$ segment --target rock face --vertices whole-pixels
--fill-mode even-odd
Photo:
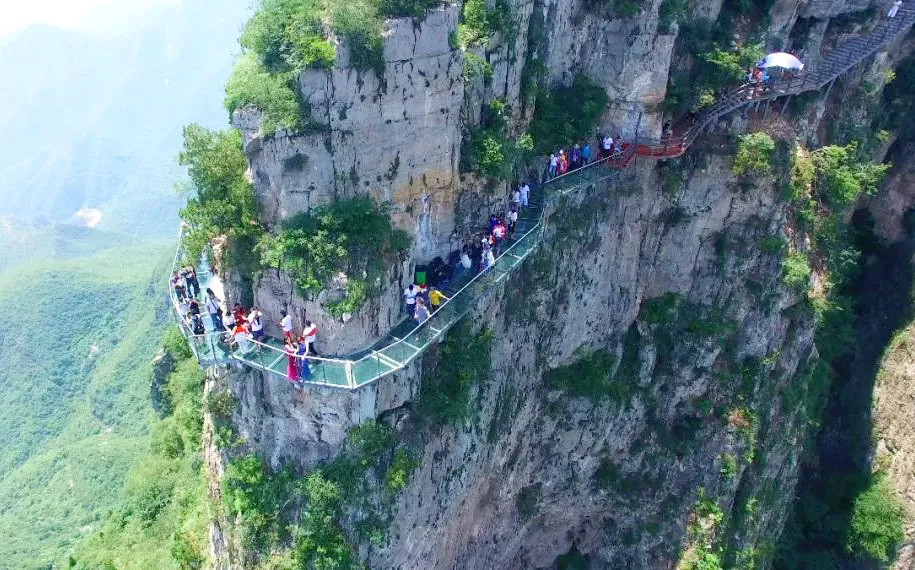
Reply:
[[[414,26],[411,19],[391,20],[384,48],[385,73],[381,79],[372,71],[360,72],[341,65],[329,71],[307,70],[298,78],[301,95],[311,109],[312,133],[304,135],[279,134],[262,141],[247,110],[236,115],[235,122],[244,131],[255,190],[267,223],[273,223],[338,198],[369,194],[379,203],[390,204],[395,225],[412,233],[417,254],[427,258],[446,251],[453,228],[453,208],[460,143],[460,112],[463,99],[463,72],[460,51],[448,45],[452,33],[456,30],[459,6],[451,6],[430,12],[426,19]]]
[[[649,168],[638,179],[589,188],[582,196],[560,203],[550,217],[543,248],[521,274],[507,281],[504,294],[477,312],[476,325],[493,330],[493,379],[474,394],[476,421],[432,435],[423,450],[423,461],[398,503],[387,549],[373,553],[369,565],[380,568],[551,568],[557,555],[573,550],[588,554],[595,568],[663,568],[675,562],[685,525],[700,487],[718,496],[725,511],[742,509],[747,498],[736,499],[737,487],[757,498],[763,516],[739,533],[751,545],[778,535],[793,488],[802,430],[791,418],[792,410],[781,409],[778,393],[802,387],[789,385],[792,375],[810,357],[813,323],[789,310],[799,299],[780,285],[777,255],[760,251],[757,245],[766,236],[780,230],[783,214],[773,183],[761,184],[750,192],[739,192],[728,174],[728,158],[711,158],[704,168],[693,168],[677,201],[661,191]],[[548,369],[578,360],[587,351],[608,349],[616,357],[616,367],[633,370],[627,380],[618,369],[616,379],[625,395],[596,401],[570,397],[543,384]],[[648,299],[674,291],[698,313],[676,317],[673,321],[654,326],[635,318]],[[722,334],[665,337],[664,328],[676,326],[676,318],[702,318],[721,310],[730,325]],[[742,433],[733,411],[743,405],[760,411],[752,438]],[[742,367],[758,363],[757,375],[741,398],[735,394]],[[536,488],[538,499],[532,513],[519,511],[519,497]],[[725,479],[720,473],[726,455],[738,458],[737,474]],[[619,470],[614,481],[601,481],[600,465],[608,461]],[[765,468],[747,467],[745,453],[766,455]],[[671,207],[683,208],[683,214],[671,216]]]
[[[762,244],[792,233],[775,179],[736,180],[731,171],[731,157],[707,142],[674,166],[641,161],[614,179],[591,186],[550,206],[541,249],[470,313],[474,328],[493,331],[490,380],[471,389],[472,421],[410,434],[422,462],[397,498],[384,546],[357,545],[361,558],[374,568],[549,568],[564,553],[595,568],[673,568],[699,495],[711,496],[733,522],[725,540],[731,558],[759,568],[780,534],[796,481],[798,459],[808,427],[801,403],[807,388],[802,370],[817,355],[813,345],[814,323],[799,294],[782,285],[780,256]],[[458,23],[459,6],[432,10],[423,22],[390,21],[383,77],[346,68],[345,55],[333,71],[305,71],[298,80],[316,126],[314,132],[260,138],[252,111],[238,112],[256,192],[269,225],[338,197],[366,194],[390,206],[396,225],[414,234],[412,257],[390,271],[381,296],[346,323],[324,316],[316,303],[296,298],[285,275],[267,271],[253,285],[255,301],[267,314],[289,307],[296,319],[315,319],[323,333],[318,347],[338,354],[366,346],[397,322],[401,289],[414,263],[449,251],[504,191],[458,172],[462,128],[478,122],[481,105],[498,97],[513,105],[514,131],[523,131],[522,69],[533,55],[544,64],[547,84],[568,82],[575,73],[585,73],[605,87],[612,103],[602,126],[628,134],[656,131],[663,120],[654,107],[664,99],[676,28],[660,31],[660,0],[644,2],[638,18],[620,18],[598,2],[582,0],[512,1],[516,35],[498,39],[478,54],[493,66],[492,81],[463,78],[461,53],[448,42]],[[414,414],[422,377],[436,366],[434,350],[423,363],[354,392],[326,389],[293,390],[281,378],[234,370],[212,380],[228,387],[241,402],[233,420],[248,447],[275,468],[289,464],[305,471],[336,455],[350,426],[393,410],[400,419]],[[588,399],[554,383],[551,371],[576,364],[594,354],[610,354],[611,388]],[[777,0],[769,31],[786,38],[796,19],[858,10],[858,3],[834,8]],[[722,2],[698,1],[692,7],[698,16],[714,20]],[[716,127],[734,134],[746,126],[746,119],[735,115]],[[231,543],[225,523],[214,534],[225,551]],[[822,40],[826,24],[808,32]],[[803,128],[815,134],[818,116]]]

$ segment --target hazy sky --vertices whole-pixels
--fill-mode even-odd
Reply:
[[[112,34],[143,21],[143,16],[148,12],[164,5],[177,5],[181,0],[28,0],[14,2],[3,8],[3,16],[0,20],[0,37],[14,32],[34,23],[46,24],[71,29],[75,28],[95,33]]]

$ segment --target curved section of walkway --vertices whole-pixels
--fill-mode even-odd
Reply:
[[[634,145],[624,145],[620,155],[603,159],[532,188],[530,207],[522,210],[515,231],[516,238],[508,242],[493,266],[482,272],[460,278],[445,292],[450,298],[422,324],[411,328],[403,322],[387,336],[351,358],[308,357],[311,378],[302,383],[348,389],[358,388],[404,368],[432,344],[439,341],[449,328],[474,307],[483,295],[499,286],[539,244],[542,233],[541,216],[547,204],[558,197],[595,183],[618,176],[621,169],[626,167],[634,155]],[[169,297],[182,330],[201,366],[234,363],[286,378],[288,355],[279,341],[271,339],[264,343],[248,342],[245,351],[235,343],[224,342],[225,332],[219,331],[195,336],[180,316],[177,299],[170,287]],[[218,292],[222,285],[201,265],[198,269],[202,289],[212,288]],[[177,269],[181,258],[180,244],[175,258],[173,271]],[[215,330],[215,324],[206,319],[209,324],[208,330]]]
[[[901,8],[896,17],[883,20],[870,34],[849,40],[827,54],[815,68],[768,88],[746,85],[726,93],[690,125],[675,129],[674,134],[659,141],[639,141],[623,143],[620,155],[598,161],[532,188],[531,207],[522,210],[515,234],[517,238],[510,242],[493,267],[475,275],[464,275],[445,293],[450,297],[424,324],[412,328],[405,322],[372,346],[349,358],[308,357],[311,378],[302,383],[348,389],[356,389],[404,368],[446,333],[450,327],[474,307],[481,297],[501,284],[539,244],[542,234],[542,215],[547,204],[558,197],[618,175],[619,171],[627,167],[635,155],[658,159],[681,156],[701,133],[719,118],[749,104],[820,89],[909,30],[915,22],[915,11]],[[169,297],[184,333],[201,366],[234,363],[286,378],[288,356],[279,342],[271,338],[265,343],[248,342],[245,350],[224,341],[225,333],[217,331],[195,336],[181,317],[174,291],[169,287]],[[181,256],[180,237],[174,264],[177,269]],[[201,286],[221,289],[221,283],[214,281]],[[210,275],[205,267],[200,267],[199,276]]]

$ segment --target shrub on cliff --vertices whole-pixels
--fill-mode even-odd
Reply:
[[[514,25],[511,18],[511,5],[505,0],[496,0],[493,8],[488,8],[484,0],[464,0],[461,16],[461,22],[458,27],[457,34],[458,44],[465,50],[470,47],[485,47],[494,33],[501,33],[507,35],[511,33]]]
[[[367,197],[338,201],[310,212],[297,215],[287,220],[281,231],[275,234],[263,234],[256,247],[263,266],[286,270],[300,291],[316,294],[324,288],[330,279],[343,272],[348,275],[346,300],[328,307],[336,314],[357,310],[377,279],[392,263],[399,252],[409,248],[410,238],[406,232],[394,229],[386,212]]]
[[[886,563],[895,557],[897,547],[904,538],[903,525],[905,518],[904,507],[885,478],[878,473],[871,482],[868,488],[855,499],[851,517],[847,546],[847,551],[860,559],[873,559]]]
[[[523,160],[533,149],[533,141],[530,135],[526,134],[513,141],[507,134],[507,118],[511,108],[498,99],[491,102],[484,110],[480,127],[472,129],[464,138],[462,152],[462,169],[473,171],[496,180],[509,180],[513,178],[516,165]]]
[[[261,228],[256,224],[257,207],[250,184],[245,177],[247,162],[242,149],[241,135],[238,130],[214,131],[192,123],[183,129],[183,146],[178,158],[179,164],[187,166],[190,180],[189,194],[187,204],[179,213],[188,226],[184,241],[184,252],[187,259],[197,261],[210,240],[218,236],[243,237],[252,237],[259,234]]]
[[[558,148],[565,148],[571,144],[584,141],[593,136],[595,126],[606,106],[608,99],[605,90],[586,76],[577,75],[571,85],[559,87],[551,91],[541,91],[537,94],[535,111],[529,131],[533,138],[535,151],[541,154],[548,154]]]
[[[862,193],[869,195],[875,194],[880,183],[891,166],[890,164],[882,164],[859,159],[857,142],[844,146],[828,146],[818,149],[811,154],[817,173],[816,190],[825,200],[829,207],[840,210],[850,205]]]
[[[254,54],[244,52],[236,61],[231,75],[226,85],[226,94],[224,105],[230,114],[247,105],[254,105],[261,113],[261,128],[264,135],[271,135],[278,129],[297,129],[301,126],[300,107],[295,91],[291,87],[291,83],[295,81],[294,74],[287,72],[274,74],[267,71]]]
[[[784,284],[791,288],[800,288],[806,286],[809,280],[811,273],[810,265],[807,256],[801,252],[793,251],[788,253],[782,263],[782,279]]]
[[[771,161],[772,155],[775,150],[775,142],[766,132],[756,132],[748,134],[741,135],[738,140],[736,153],[734,159],[732,169],[736,174],[741,175],[750,173],[760,175],[768,174],[771,170]]]

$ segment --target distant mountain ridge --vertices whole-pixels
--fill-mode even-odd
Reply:
[[[171,187],[182,175],[174,160],[179,148],[181,125],[191,122],[223,127],[227,118],[219,103],[232,60],[231,49],[247,7],[245,2],[220,3],[206,0],[161,7],[157,15],[119,37],[91,37],[80,32],[41,25],[31,26],[0,43],[0,127],[5,136],[0,137],[0,214],[32,222],[65,221],[82,207],[99,208],[104,214],[98,229],[143,234],[150,238],[168,237],[173,231],[181,201]]]

